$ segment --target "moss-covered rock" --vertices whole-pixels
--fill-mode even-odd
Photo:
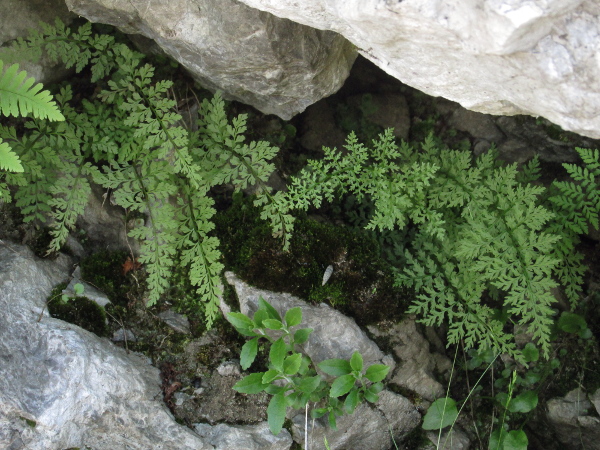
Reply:
[[[84,296],[78,296],[73,298],[65,299],[60,294],[65,287],[63,284],[58,286],[53,290],[48,303],[48,311],[52,317],[72,323],[98,335],[103,337],[108,335],[108,330],[106,314],[104,308],[88,298]]]
[[[258,209],[253,206],[251,198],[244,199],[237,196],[231,207],[217,217],[216,224],[227,268],[252,285],[277,292],[288,292],[313,303],[325,302],[352,316],[361,324],[370,323],[384,318],[401,317],[407,302],[405,291],[394,287],[391,269],[381,258],[378,244],[365,233],[304,217],[296,219],[289,252],[284,252],[280,241],[272,237],[269,225],[260,219]],[[334,268],[331,277],[323,286],[323,275],[329,265]]]

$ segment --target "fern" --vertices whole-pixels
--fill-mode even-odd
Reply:
[[[58,21],[53,27],[46,25],[27,40],[21,39],[9,51],[35,56],[42,50],[77,71],[90,67],[92,81],[101,81],[101,92],[91,98],[74,103],[70,87],[62,88],[56,99],[67,121],[55,124],[39,118],[26,123],[28,131],[20,137],[11,127],[0,128],[0,138],[10,141],[23,163],[23,174],[6,174],[0,190],[12,185],[16,187],[15,200],[29,221],[50,221],[52,238],[49,251],[58,250],[64,243],[78,216],[82,214],[91,191],[90,182],[97,183],[109,191],[114,204],[146,216],[143,224],[129,231],[129,236],[141,241],[140,261],[147,271],[148,305],[154,305],[170,285],[172,269],[175,262],[188,266],[189,282],[197,288],[199,311],[203,309],[208,327],[215,321],[222,291],[219,241],[212,235],[214,210],[210,192],[211,187],[226,183],[239,190],[253,186],[257,194],[256,203],[262,205],[269,214],[277,200],[266,183],[275,166],[270,162],[279,150],[264,142],[245,142],[246,118],[243,114],[230,121],[226,116],[225,105],[219,94],[201,104],[197,132],[190,132],[182,126],[182,119],[170,94],[173,84],[170,80],[156,80],[153,66],[143,62],[143,56],[122,44],[117,44],[111,36],[93,35],[90,24],[84,25],[75,33]],[[284,229],[291,221],[275,211],[271,217]]]
[[[64,119],[48,91],[42,91],[42,84],[35,84],[34,78],[27,78],[27,72],[18,70],[18,64],[13,64],[4,71],[4,63],[0,59],[0,114],[7,116],[11,115],[16,117],[31,115],[36,118],[60,121]],[[20,159],[8,143],[0,139],[0,170],[15,172],[25,172]],[[0,198],[4,197],[6,200],[10,200],[10,192],[5,182],[0,182]]]
[[[23,172],[24,170],[19,158],[12,150],[8,143],[4,142],[0,138],[0,170],[5,170],[15,172]]]
[[[578,291],[581,279],[577,258],[570,260],[560,246],[572,249],[573,239],[559,229],[556,214],[543,204],[544,188],[533,184],[539,173],[539,165],[536,159],[519,172],[516,165],[500,165],[493,150],[474,160],[470,152],[442,149],[432,137],[425,139],[419,153],[405,143],[397,145],[390,130],[386,130],[369,148],[358,142],[352,132],[347,139],[344,153],[324,147],[325,158],[310,163],[290,184],[288,191],[277,196],[278,208],[284,215],[295,209],[315,207],[349,192],[360,201],[366,199],[374,206],[365,228],[379,231],[412,228],[411,241],[404,244],[402,265],[396,268],[397,284],[414,287],[417,296],[409,312],[418,314],[426,325],[436,326],[447,323],[449,344],[463,340],[468,347],[493,348],[523,361],[512,334],[506,331],[505,315],[512,323],[525,326],[547,357],[549,353],[554,298],[550,290],[557,286],[556,277],[571,296]],[[583,209],[581,221],[592,221],[591,216],[598,211],[596,199],[584,200],[583,187],[559,185],[576,205],[587,201],[590,210]],[[592,176],[581,169],[570,169],[584,187],[592,188]],[[586,154],[584,158],[598,171],[597,155]],[[564,216],[565,220],[580,220],[571,208]]]
[[[19,70],[18,64],[14,64],[4,70],[4,63],[0,59],[0,112],[6,116],[25,117],[31,114],[34,117],[56,121],[61,121],[65,119],[58,109],[51,95],[48,91],[42,91],[43,87],[41,83],[35,84],[34,78],[27,78],[27,73]]]
[[[564,168],[574,181],[554,181],[553,186],[553,194],[548,198],[552,205],[556,220],[552,227],[553,232],[560,233],[563,237],[556,247],[556,251],[560,255],[561,260],[556,272],[558,279],[566,287],[565,292],[573,307],[581,294],[581,289],[585,268],[582,263],[584,256],[575,250],[580,241],[579,235],[588,233],[589,226],[599,229],[598,217],[600,213],[600,186],[596,180],[600,173],[600,152],[595,150],[576,148],[584,163],[583,167],[572,164],[564,164]]]

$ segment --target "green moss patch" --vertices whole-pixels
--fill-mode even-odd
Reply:
[[[84,296],[78,296],[67,301],[62,299],[61,292],[66,286],[64,283],[56,287],[52,292],[48,304],[48,311],[52,317],[72,323],[98,335],[103,337],[108,335],[108,328],[104,308],[93,301]]]
[[[281,241],[272,237],[270,226],[259,218],[259,210],[252,205],[252,198],[244,199],[238,196],[228,210],[218,216],[216,222],[226,266],[252,285],[277,292],[288,292],[313,303],[325,302],[352,316],[361,324],[372,323],[383,318],[400,317],[407,304],[406,292],[393,286],[391,268],[381,259],[379,245],[365,233],[342,226],[337,226],[303,217],[296,220],[289,252],[283,252]],[[323,275],[330,264],[334,269],[328,282],[323,286]]]

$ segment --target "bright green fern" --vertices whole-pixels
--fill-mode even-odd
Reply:
[[[568,260],[565,248],[574,254],[575,236],[561,231],[554,213],[542,203],[543,187],[531,183],[540,171],[535,159],[520,172],[515,165],[501,165],[493,150],[475,159],[470,152],[442,149],[430,136],[418,151],[405,143],[397,146],[391,130],[387,131],[369,147],[359,143],[353,133],[348,137],[344,153],[325,147],[323,160],[309,162],[309,166],[293,179],[287,192],[274,196],[280,214],[288,214],[291,210],[317,207],[341,194],[351,193],[360,201],[365,199],[373,204],[373,212],[365,228],[379,231],[411,228],[411,240],[397,250],[396,280],[398,284],[413,287],[417,297],[408,312],[419,314],[422,322],[431,326],[449,325],[449,343],[456,343],[463,339],[468,347],[493,348],[523,360],[507,324],[523,326],[533,337],[545,355],[549,356],[551,328],[554,318],[552,289],[560,284],[571,294],[578,292],[583,269],[577,256]],[[579,218],[573,208],[563,213],[566,221],[590,220],[600,209],[597,197],[580,195],[573,203],[573,192],[581,192],[579,187],[558,185],[572,196],[569,204],[587,202],[590,211],[583,209]],[[571,171],[586,186],[592,186],[593,174],[572,167]],[[597,154],[584,156],[589,165]],[[600,166],[592,163],[593,171]]]
[[[5,69],[3,61],[0,59],[0,115],[17,117],[30,115],[37,118],[61,122],[64,118],[47,90],[42,91],[43,87],[41,83],[35,84],[34,78],[28,77],[26,71],[19,71],[19,64],[13,64]],[[20,173],[24,171],[19,157],[13,150],[9,143],[0,138],[0,170]],[[0,198],[10,199],[10,193],[6,182],[0,182]]]
[[[144,217],[143,224],[129,231],[129,236],[141,240],[141,252],[138,261],[143,264],[147,273],[148,305],[154,305],[170,285],[174,262],[188,266],[190,282],[197,287],[198,304],[204,312],[207,325],[211,326],[217,314],[222,289],[219,241],[212,235],[214,210],[210,189],[227,182],[237,190],[255,186],[257,205],[270,205],[275,201],[266,183],[274,168],[271,162],[278,150],[265,142],[245,142],[246,116],[241,115],[230,121],[226,115],[224,102],[218,94],[200,104],[197,131],[186,130],[171,94],[173,83],[168,80],[156,80],[154,67],[143,62],[143,55],[115,42],[111,36],[94,35],[88,23],[74,32],[58,22],[54,27],[45,26],[26,40],[19,40],[14,48],[21,54],[37,55],[42,48],[53,58],[79,71],[89,66],[92,80],[101,84],[97,95],[74,102],[70,86],[62,88],[56,97],[66,121],[57,124],[39,116],[26,123],[27,132],[19,136],[13,127],[0,127],[0,137],[10,141],[24,168],[23,174],[0,173],[1,180],[15,188],[15,199],[27,221],[49,221],[53,238],[48,251],[59,250],[84,209],[91,192],[91,183],[99,184],[109,193],[111,202]],[[273,214],[275,224],[281,215]]]

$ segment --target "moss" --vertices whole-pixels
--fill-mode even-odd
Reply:
[[[48,301],[48,311],[52,317],[72,323],[98,335],[103,337],[108,335],[108,329],[106,321],[106,313],[103,307],[84,296],[80,296],[64,301],[60,293],[66,286],[64,283],[54,288]]]
[[[216,231],[220,239],[226,267],[254,286],[278,292],[288,292],[313,303],[326,302],[352,316],[361,324],[371,323],[384,318],[400,318],[407,303],[405,291],[394,287],[391,269],[381,258],[378,244],[366,234],[343,226],[336,226],[301,217],[296,220],[289,252],[282,252],[282,243],[272,237],[270,226],[259,218],[259,210],[252,205],[252,199],[236,196],[230,208],[216,217]],[[330,264],[335,269],[328,283],[322,287],[323,274]]]
[[[104,292],[113,304],[124,306],[128,304],[128,293],[134,289],[134,281],[130,275],[124,273],[124,264],[130,256],[126,251],[101,251],[90,256],[81,261],[80,266],[81,267],[82,279]]]

